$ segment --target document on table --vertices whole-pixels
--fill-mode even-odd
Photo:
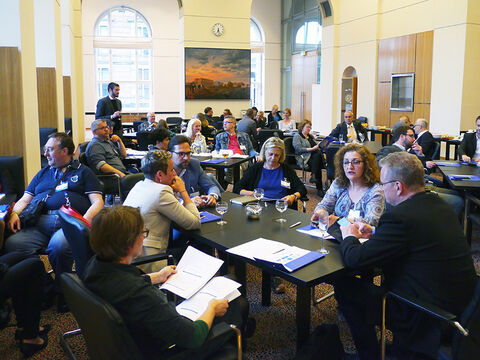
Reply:
[[[177,273],[171,276],[161,287],[161,289],[165,289],[185,299],[188,299],[204,286],[215,274],[224,262],[221,260],[206,254],[190,246],[189,245],[177,266]]]
[[[199,291],[189,299],[185,300],[176,307],[178,313],[194,321],[198,319],[206,310],[209,304],[212,299],[226,299],[230,302],[241,295],[238,289],[241,285],[241,284],[228,278],[219,276],[212,279]]]
[[[258,256],[262,254],[270,254],[274,252],[278,251],[288,246],[282,243],[262,238],[258,238],[258,239],[250,241],[241,245],[228,249],[227,252],[254,260]]]
[[[335,239],[333,236],[328,233],[325,234],[324,232],[318,228],[312,225],[307,225],[307,226],[296,229],[296,231],[315,237],[321,238],[325,235],[325,239]]]
[[[0,193],[0,200],[5,197],[6,194],[4,193]]]

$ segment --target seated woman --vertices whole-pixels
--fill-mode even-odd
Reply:
[[[273,105],[271,112],[268,115],[267,119],[269,120],[267,122],[269,127],[272,123],[275,122],[281,121],[283,119],[280,114],[278,105]]]
[[[290,108],[285,108],[284,113],[284,119],[278,122],[279,130],[285,131],[287,132],[291,132],[296,129],[296,124],[294,120],[290,118],[291,114],[291,112]]]
[[[146,275],[130,262],[141,254],[144,239],[148,232],[144,227],[144,223],[139,210],[126,206],[115,206],[103,209],[93,220],[90,236],[90,244],[95,253],[87,266],[84,283],[91,291],[111,304],[121,315],[133,339],[146,359],[161,358],[166,354],[169,347],[174,344],[181,348],[196,348],[202,346],[216,317],[233,315],[226,322],[242,325],[239,312],[232,314],[236,300],[231,303],[231,309],[227,312],[229,304],[225,299],[211,300],[207,309],[195,322],[178,314],[173,303],[169,303],[165,294],[153,285],[165,282],[176,271],[175,266],[168,266],[157,272]],[[199,353],[195,358],[203,358],[211,354]],[[231,321],[234,317],[238,322]]]
[[[200,120],[201,124],[201,133],[204,137],[205,139],[214,137],[216,133],[216,130],[214,126],[209,124],[209,123],[204,113],[198,113],[191,119],[196,119]],[[187,132],[189,127],[187,123],[187,128],[186,130]]]
[[[319,148],[319,144],[316,143],[312,135],[310,135],[312,124],[310,120],[304,120],[299,127],[299,132],[294,135],[292,143],[295,150],[297,164],[301,167],[310,169],[312,174],[309,182],[316,183],[317,193],[321,197],[324,195],[322,179],[322,169],[325,168],[325,163],[322,151]]]
[[[168,148],[168,145],[170,141],[171,137],[169,130],[163,128],[157,127],[158,128],[153,131],[152,131],[150,135],[150,139],[154,142],[155,146],[154,150],[165,150],[165,152]]]
[[[330,216],[330,225],[334,223],[339,217],[346,217],[353,221],[360,221],[375,226],[383,213],[385,208],[384,192],[380,182],[380,176],[378,167],[374,157],[367,148],[359,144],[350,144],[341,148],[335,155],[335,170],[336,178],[321,201],[317,206],[311,220],[316,220],[327,211]]]
[[[294,170],[284,163],[285,159],[285,149],[284,142],[280,139],[276,137],[271,137],[265,141],[260,151],[260,160],[262,161],[255,164],[248,168],[244,175],[234,188],[234,192],[244,195],[253,196],[253,190],[256,188],[264,188],[264,197],[274,199],[284,199],[290,207],[297,209],[297,200],[307,194],[307,190],[296,174]]]
[[[259,128],[264,129],[266,126],[266,118],[264,117],[264,113],[263,111],[259,111],[255,117],[255,120],[257,124],[257,128]]]
[[[193,152],[199,153],[203,153],[208,152],[207,144],[206,143],[205,136],[201,134],[202,124],[199,119],[191,119],[187,125],[187,129],[184,134],[191,142],[191,147]]]
[[[164,119],[160,119],[158,122],[158,124],[157,129],[162,128],[168,130],[170,137],[171,137],[175,136],[175,132],[174,132],[169,129],[167,121]]]
[[[12,252],[0,257],[0,305],[3,305],[6,300],[11,297],[13,302],[17,324],[17,329],[15,333],[15,339],[18,343],[21,351],[25,357],[29,357],[47,346],[48,340],[47,334],[50,329],[50,325],[40,326],[40,319],[41,305],[43,290],[43,281],[44,267],[42,261],[36,256],[30,256],[23,253],[16,252]],[[0,224],[0,229],[3,233],[3,224]]]

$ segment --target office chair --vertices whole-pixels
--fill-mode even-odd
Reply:
[[[302,170],[302,177],[301,179],[305,186],[308,187],[315,188],[315,186],[308,183],[307,180],[308,165],[303,162],[303,166],[300,166],[297,164],[295,150],[293,146],[293,137],[284,137],[285,152],[286,154],[286,163],[291,167],[296,170]]]
[[[148,145],[154,145],[154,141],[152,140],[151,139],[151,132],[143,131],[141,132],[137,132],[138,150],[141,151],[147,151],[148,149]]]

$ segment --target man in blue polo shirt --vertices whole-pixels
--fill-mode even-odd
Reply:
[[[68,203],[76,210],[82,214],[84,218],[90,222],[97,213],[103,208],[104,204],[102,197],[102,187],[91,169],[73,160],[72,156],[75,149],[73,141],[66,133],[53,133],[49,138],[44,148],[44,153],[48,161],[48,166],[40,170],[29,184],[23,196],[15,205],[7,223],[7,227],[13,234],[5,242],[5,252],[17,251],[28,252],[36,252],[45,247],[51,265],[58,279],[62,272],[72,272],[73,258],[67,241],[64,235],[56,212],[63,205]],[[20,223],[19,215],[33,200],[42,199],[55,187],[55,191],[46,201],[47,212],[42,214],[36,226],[25,227]],[[60,289],[57,282],[56,287],[59,293]],[[65,175],[56,187],[58,180]]]

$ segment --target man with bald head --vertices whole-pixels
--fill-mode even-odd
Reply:
[[[346,111],[344,115],[344,119],[345,121],[337,125],[337,126],[330,134],[330,136],[337,138],[343,137],[343,140],[347,142],[352,142],[355,140],[361,142],[367,139],[367,133],[364,127],[358,122],[354,121],[354,116],[352,111]]]
[[[417,148],[421,147],[423,153],[426,161],[432,160],[436,147],[436,143],[434,139],[432,134],[428,130],[428,123],[424,118],[419,118],[413,126],[413,129],[416,135],[416,139],[413,148],[417,145]]]
[[[155,119],[155,115],[153,112],[149,112],[147,115],[147,121],[145,122],[143,122],[139,125],[138,130],[139,132],[152,131],[156,128],[158,124],[157,123]]]

